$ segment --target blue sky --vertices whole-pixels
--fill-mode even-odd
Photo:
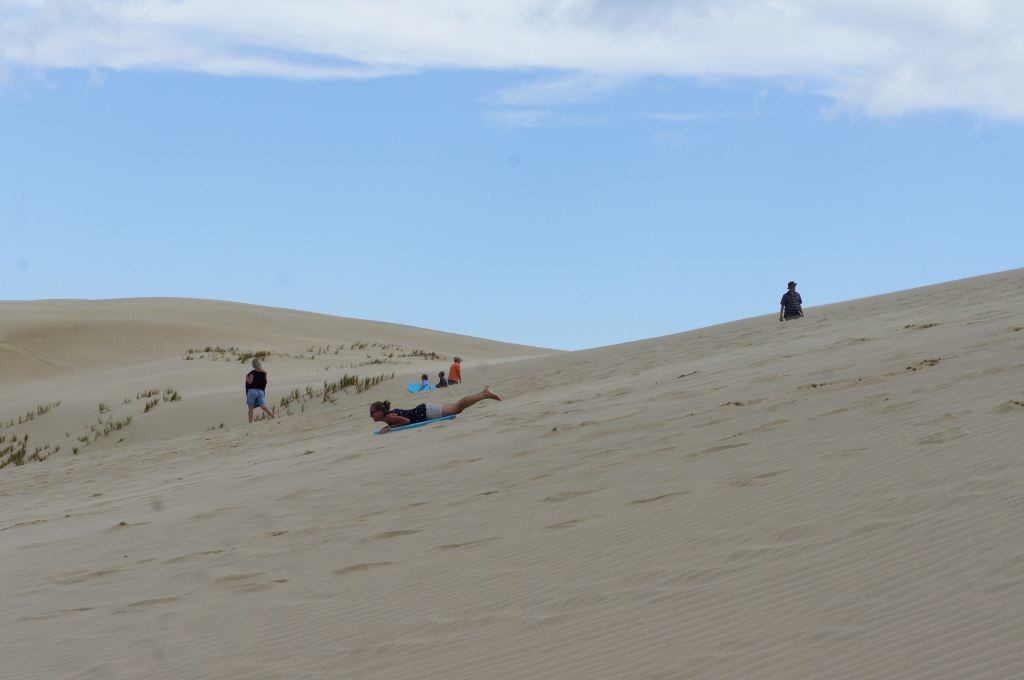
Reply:
[[[782,61],[761,74],[754,45],[748,64],[730,65],[727,72],[669,64],[643,72],[609,73],[599,47],[565,65],[559,45],[537,47],[540,63],[503,62],[457,26],[466,42],[465,55],[429,42],[412,57],[370,58],[392,44],[384,40],[353,55],[294,50],[293,41],[216,40],[192,62],[170,63],[139,48],[75,43],[64,57],[0,48],[0,225],[6,245],[0,258],[4,299],[176,296],[232,300],[402,323],[515,342],[573,349],[667,334],[776,310],[787,280],[796,279],[808,307],[1016,267],[1024,241],[1019,190],[1024,139],[1013,88],[987,100],[942,79],[896,80],[880,64],[875,86],[850,80],[848,63],[821,74],[813,50],[792,68],[767,45],[764,59]],[[0,37],[36,33],[32,45],[90,33],[80,17],[59,13],[28,23],[34,4],[0,1]],[[596,1],[604,35],[635,34],[637,17]],[[625,41],[608,49],[628,62],[631,46]],[[164,29],[154,44],[186,39]],[[309,11],[333,12],[311,0]]]

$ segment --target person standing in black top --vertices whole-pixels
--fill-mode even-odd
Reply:
[[[252,361],[253,370],[246,375],[245,381],[246,401],[248,408],[248,419],[250,423],[253,422],[254,409],[260,406],[268,418],[273,419],[274,415],[265,405],[266,401],[265,392],[267,384],[267,374],[263,369],[259,358],[254,358]]]
[[[788,284],[788,291],[782,295],[779,321],[786,321],[797,318],[803,318],[802,301],[800,294],[796,292],[796,282],[790,281]]]

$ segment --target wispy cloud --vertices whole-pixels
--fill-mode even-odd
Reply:
[[[517,128],[527,128],[538,127],[551,121],[552,115],[550,111],[536,110],[496,110],[484,112],[484,118],[491,122],[504,127]]]
[[[229,75],[262,75],[287,78],[364,78],[450,67],[503,70],[548,69],[569,75],[507,90],[499,95],[506,105],[543,108],[557,99],[581,101],[607,94],[626,81],[649,76],[712,78],[799,78],[839,106],[876,115],[895,115],[922,110],[959,110],[997,118],[1024,118],[1024,4],[1016,0],[575,0],[249,0],[242,4],[229,0],[0,0],[0,65],[35,68],[170,69]]]
[[[613,121],[615,117],[605,114],[588,112],[584,113],[553,110],[531,109],[494,109],[483,112],[484,119],[494,124],[511,128],[526,128],[564,126],[596,126],[605,125]]]
[[[533,106],[575,104],[597,101],[603,98],[618,88],[628,83],[629,79],[598,74],[581,73],[552,78],[542,78],[504,89],[497,96],[498,100],[505,105],[518,106]]]

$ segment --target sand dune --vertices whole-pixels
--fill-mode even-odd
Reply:
[[[28,455],[48,456],[58,446],[63,452],[137,443],[246,422],[243,381],[249,363],[238,361],[248,352],[267,351],[266,366],[272,377],[268,397],[283,412],[309,412],[331,403],[306,391],[323,391],[324,382],[336,383],[345,376],[390,380],[392,375],[403,385],[427,371],[435,381],[438,370],[447,370],[452,356],[460,355],[481,367],[512,358],[545,354],[551,351],[402,326],[240,304],[192,300],[150,299],[89,302],[49,301],[34,303],[0,303],[0,374],[4,388],[0,393],[0,427],[0,436],[29,435]],[[295,389],[302,394],[286,409],[279,400]]]
[[[573,353],[558,353],[387,325],[197,301],[3,303],[0,411],[6,422],[42,399],[62,404],[2,434],[38,428],[29,441],[65,434],[55,424],[108,418],[95,405],[145,386],[176,388],[184,397],[135,416],[124,441],[103,437],[79,451],[0,470],[0,538],[5,648],[3,675],[15,678],[857,678],[1014,678],[1024,676],[1024,522],[1024,459],[1019,441],[1024,419],[1024,270],[808,310],[808,319],[782,324],[769,315],[673,336]],[[356,367],[388,344],[466,358],[467,383],[442,395],[452,400],[487,382],[505,399],[475,406],[452,422],[376,437],[365,406],[380,397],[408,406],[418,401],[401,390],[407,377],[447,363],[414,355]],[[229,353],[185,360],[186,352],[206,345],[268,350],[273,391],[344,370],[397,374],[363,393],[346,392],[271,422],[243,425],[239,362]],[[141,408],[134,397],[117,415]]]

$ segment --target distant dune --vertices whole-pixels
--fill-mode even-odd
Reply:
[[[361,679],[988,678],[1024,678],[1024,455],[1024,269],[807,310],[807,319],[781,324],[774,314],[666,337],[570,353],[518,346],[401,326],[235,304],[189,300],[54,301],[0,304],[0,448],[26,440],[37,460],[0,469],[0,583],[4,583],[4,676],[15,678],[357,678]],[[404,389],[421,372],[445,371],[454,353],[465,357],[465,385],[429,394],[427,400],[452,401],[489,383],[504,401],[481,403],[447,423],[375,437],[366,406],[379,398],[410,407],[422,400]],[[266,351],[270,401],[283,418],[246,425],[240,357]],[[363,381],[344,390],[330,387],[345,376]]]

